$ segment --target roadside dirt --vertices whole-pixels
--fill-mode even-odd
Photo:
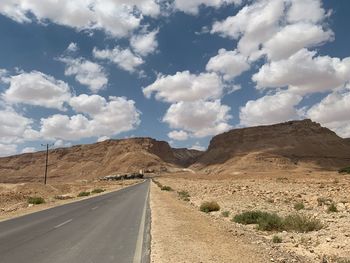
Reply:
[[[186,191],[190,194],[189,202],[181,201],[188,207],[197,210],[203,201],[217,201],[221,207],[220,212],[212,212],[208,217],[214,225],[225,223],[234,231],[237,229],[254,240],[269,251],[279,251],[283,254],[299,257],[296,262],[302,262],[303,257],[309,263],[332,262],[349,262],[350,258],[350,232],[349,228],[350,222],[350,176],[340,175],[334,172],[311,172],[306,174],[280,173],[244,175],[213,177],[207,175],[175,174],[157,178],[160,183],[174,189],[172,195],[177,196],[176,191]],[[282,216],[298,213],[319,219],[324,225],[323,229],[307,233],[257,231],[254,225],[241,225],[231,221],[232,217],[240,212],[258,210],[276,213]],[[272,238],[275,234],[282,239],[282,243],[276,244],[272,242]],[[302,203],[305,207],[298,211],[293,207],[298,203]],[[336,206],[337,212],[327,211],[332,203]],[[284,260],[272,257],[275,262],[288,262],[288,257]],[[228,211],[229,217],[223,217],[221,211]],[[249,261],[231,261],[235,262],[251,262]]]
[[[76,197],[81,191],[90,192],[96,189],[101,189],[105,190],[102,194],[117,190],[139,182],[142,180],[112,181],[93,181],[83,180],[69,183],[57,183],[45,185],[37,183],[5,184],[0,184],[0,221],[42,210],[59,205],[87,198],[94,195],[98,195],[98,193],[91,193],[89,197]],[[40,197],[44,198],[45,202],[44,204],[33,205],[28,203],[28,197]]]
[[[151,193],[152,229],[151,262],[158,263],[179,262],[187,262],[191,263],[198,262],[204,263],[215,262],[225,263],[240,262],[244,263],[273,262],[305,262],[289,255],[284,255],[277,251],[271,249],[262,242],[246,235],[242,229],[229,226],[225,222],[198,211],[196,207],[190,206],[183,201],[178,200],[177,195],[173,192],[168,192],[162,191],[152,182]]]

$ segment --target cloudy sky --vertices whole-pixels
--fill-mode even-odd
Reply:
[[[170,141],[172,146],[205,149],[212,136],[233,128],[275,123],[295,119],[310,118],[335,131],[339,136],[350,137],[350,2],[346,0],[171,0],[59,0],[34,1],[28,0],[0,0],[0,155],[4,156],[18,153],[42,150],[41,143],[51,143],[58,147],[100,141],[110,138],[122,138],[138,136],[149,136],[157,139]]]

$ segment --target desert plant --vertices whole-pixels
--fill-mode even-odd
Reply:
[[[28,201],[29,204],[41,204],[45,203],[45,202],[44,198],[40,197],[29,197],[27,201]]]
[[[272,239],[272,242],[275,243],[282,243],[282,238],[276,235],[274,235]]]
[[[185,201],[190,201],[189,197],[190,197],[189,193],[186,191],[179,191],[178,194],[180,198],[181,199]]]
[[[346,168],[339,169],[338,172],[342,174],[350,174],[350,167],[344,167]]]
[[[283,229],[287,231],[294,231],[304,233],[312,231],[316,231],[322,229],[323,227],[322,223],[317,219],[308,216],[296,214],[292,214],[294,215],[288,215],[283,221]]]
[[[220,214],[224,217],[229,217],[230,213],[230,211],[224,211]]]
[[[257,227],[258,230],[269,231],[278,231],[283,230],[283,219],[279,216],[277,214],[265,213],[263,216],[258,219],[257,224],[258,224]]]
[[[95,189],[94,189],[90,192],[93,194],[101,193],[105,191],[105,189],[97,188]]]
[[[169,186],[162,186],[161,189],[163,191],[173,191],[173,189]]]
[[[266,215],[268,213],[257,210],[255,211],[247,211],[240,214],[235,215],[232,220],[233,221],[237,223],[244,224],[257,224],[259,218],[260,218]]]
[[[200,211],[207,213],[214,211],[219,211],[220,209],[220,207],[218,203],[214,201],[209,201],[211,202],[203,202],[200,207]]]
[[[79,193],[78,196],[79,197],[83,197],[91,195],[90,194],[90,192],[83,191]]]
[[[332,203],[328,206],[327,211],[327,212],[331,213],[336,212],[338,212],[338,210],[335,204],[336,203]]]
[[[294,206],[294,209],[298,211],[304,209],[305,207],[303,203],[302,202],[298,202],[300,203],[296,203]]]

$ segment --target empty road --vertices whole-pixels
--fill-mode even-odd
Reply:
[[[6,221],[0,223],[0,263],[110,263],[130,263],[149,262],[149,237],[150,215],[148,198],[149,194],[149,180],[142,183],[118,191],[49,209]]]

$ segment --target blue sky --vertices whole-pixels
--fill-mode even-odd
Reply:
[[[22,0],[7,0],[0,3],[0,156],[41,150],[40,144],[49,142],[59,147],[83,143],[91,143],[109,138],[122,138],[138,136],[146,136],[169,141],[172,146],[205,149],[211,137],[233,128],[276,123],[294,119],[310,118],[333,130],[342,137],[350,137],[350,67],[349,0],[311,0],[196,0],[192,1],[118,0],[57,1],[49,0],[44,4]]]

